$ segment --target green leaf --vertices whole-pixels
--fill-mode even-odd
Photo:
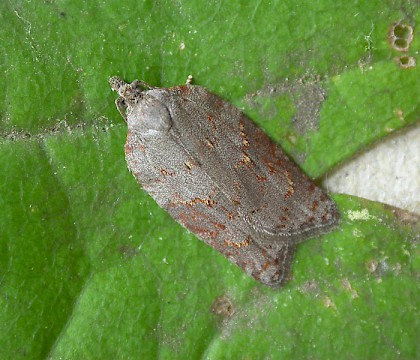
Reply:
[[[240,107],[275,139],[309,175],[315,178],[387,134],[419,121],[420,67],[402,68],[395,59],[403,55],[417,60],[420,42],[416,33],[407,53],[399,52],[388,43],[389,28],[398,20],[417,29],[420,9],[407,1],[377,1],[339,4],[331,0],[317,2],[284,0],[275,2],[207,1],[127,1],[87,2],[79,1],[5,2],[0,3],[1,72],[0,83],[0,280],[0,359],[32,358],[72,359],[207,358],[416,358],[419,354],[419,286],[418,219],[396,209],[344,195],[334,196],[342,214],[342,222],[336,231],[300,244],[293,267],[293,278],[283,289],[271,289],[259,284],[176,223],[143,192],[127,170],[124,159],[125,126],[114,106],[115,95],[106,83],[109,76],[118,75],[129,81],[138,78],[158,87],[182,84],[191,73],[196,84],[202,85]]]

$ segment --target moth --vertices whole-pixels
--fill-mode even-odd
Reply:
[[[116,104],[128,127],[125,155],[129,170],[154,200],[178,222],[243,270],[247,274],[264,284],[273,287],[280,287],[290,278],[293,255],[298,243],[333,228],[339,221],[339,212],[333,200],[294,164],[278,146],[240,110],[220,97],[208,91],[203,87],[189,84],[167,88],[154,87],[142,81],[127,83],[116,76],[109,79],[110,86],[119,94]]]

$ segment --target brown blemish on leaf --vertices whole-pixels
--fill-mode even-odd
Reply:
[[[388,41],[391,47],[397,51],[404,52],[408,51],[410,46],[413,39],[413,30],[412,26],[400,22],[396,22],[391,25],[388,32]]]
[[[315,74],[310,74],[298,79],[292,80],[287,79],[283,82],[277,85],[270,85],[265,88],[247,96],[246,100],[250,107],[258,109],[262,119],[279,119],[278,107],[275,104],[277,99],[285,96],[289,96],[296,110],[291,121],[298,133],[304,134],[308,131],[318,129],[319,117],[321,107],[327,96],[327,92],[322,86],[322,80],[320,76]],[[272,106],[268,108],[261,106],[259,99],[271,99]]]
[[[214,300],[211,306],[211,311],[217,315],[220,315],[224,317],[230,317],[234,314],[236,310],[233,304],[231,299],[226,295],[222,295]]]
[[[365,266],[368,272],[373,273],[377,270],[378,266],[378,262],[376,260],[372,259],[371,259],[367,261]]]
[[[358,293],[352,288],[351,284],[347,278],[343,279],[342,280],[342,285],[344,289],[350,292],[352,298],[354,299],[359,297]]]
[[[327,296],[324,296],[323,299],[323,303],[326,308],[331,308],[335,310],[336,310],[336,306],[332,300]]]
[[[404,121],[404,111],[402,109],[398,108],[395,111],[395,115],[397,116],[399,120]]]
[[[410,56],[400,56],[395,59],[399,67],[405,69],[414,68],[416,65],[416,60],[414,57]]]
[[[400,274],[402,269],[402,265],[401,264],[397,262],[398,263],[395,263],[392,267],[393,272],[397,275],[399,275]]]
[[[412,212],[384,204],[384,208],[392,212],[397,220],[403,225],[408,226],[410,226],[413,230],[419,232],[420,234],[420,215],[417,214]]]
[[[121,254],[126,258],[130,258],[134,257],[137,253],[137,252],[136,248],[130,245],[120,245],[118,249]]]
[[[313,293],[319,293],[319,288],[318,283],[314,280],[310,280],[306,282],[301,286],[300,285],[300,290],[304,292]]]

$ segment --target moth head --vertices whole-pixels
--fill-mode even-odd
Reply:
[[[127,83],[115,76],[108,79],[112,89],[117,92],[119,96],[116,102],[117,107],[124,119],[127,123],[129,131],[134,131],[138,133],[143,137],[159,137],[166,133],[170,128],[172,124],[171,117],[168,109],[163,100],[160,100],[159,89],[155,88],[144,82],[136,80],[131,83]]]
[[[170,113],[166,105],[153,94],[156,90],[152,90],[144,93],[137,103],[132,107],[128,113],[127,120],[128,130],[138,132],[143,137],[158,137],[165,136],[171,127],[172,125],[172,121]]]
[[[109,83],[112,89],[118,93],[120,97],[124,100],[126,107],[133,106],[138,100],[141,96],[142,91],[139,86],[139,82],[135,81],[131,83],[127,83],[122,80],[119,77],[115,76],[109,79]]]

